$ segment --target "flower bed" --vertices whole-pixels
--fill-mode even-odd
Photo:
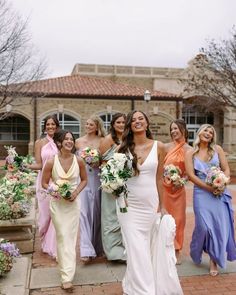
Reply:
[[[19,257],[20,255],[18,247],[17,249],[14,243],[11,243],[3,239],[0,239],[0,277],[5,275],[12,269],[14,257]]]
[[[28,157],[21,157],[15,152],[15,148],[10,147],[6,147],[8,151],[8,155],[6,159],[6,163],[5,168],[7,172],[0,180],[0,220],[5,220],[16,219],[24,217],[29,213],[30,209],[31,202],[31,198],[34,194],[34,189],[32,186],[35,182],[36,173],[26,169],[26,165],[31,159]]]

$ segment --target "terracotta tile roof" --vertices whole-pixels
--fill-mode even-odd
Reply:
[[[67,76],[61,77],[35,81],[22,84],[22,85],[19,91],[21,95],[30,95],[52,97],[79,97],[110,98],[108,97],[127,98],[134,97],[143,99],[145,88],[111,81],[112,80],[76,75]],[[174,94],[156,91],[151,92],[151,98],[179,99],[180,97]]]

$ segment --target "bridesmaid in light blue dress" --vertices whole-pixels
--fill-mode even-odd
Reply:
[[[212,125],[204,124],[198,130],[196,139],[194,143],[194,149],[186,153],[186,170],[190,180],[194,183],[193,204],[195,216],[195,226],[190,247],[190,254],[193,260],[197,264],[201,264],[202,254],[204,251],[210,256],[210,268],[209,273],[212,277],[218,275],[217,264],[224,269],[226,266],[226,259],[230,261],[236,260],[236,247],[234,233],[234,215],[231,202],[232,197],[227,189],[218,192],[211,186],[205,183],[208,169],[213,166],[220,167],[228,178],[230,175],[229,167],[223,149],[219,146],[215,144],[216,140],[216,132]]]
[[[75,139],[72,133],[68,131],[60,131],[60,136],[57,136],[57,145],[59,150],[58,154],[54,158],[47,161],[43,171],[42,182],[42,187],[48,190],[50,179],[52,179],[53,183],[66,182],[70,183],[71,187],[71,196],[67,199],[62,198],[58,199],[51,197],[50,204],[50,210],[52,219],[56,232],[58,263],[60,271],[61,283],[61,288],[69,292],[72,292],[73,288],[72,282],[75,274],[76,266],[76,246],[78,229],[79,215],[79,202],[76,201],[77,197],[86,185],[87,181],[86,169],[83,160],[79,158],[72,153],[74,149]]]
[[[100,179],[99,175],[100,171],[99,167],[100,163],[99,161],[93,165],[86,164],[86,168],[88,179],[87,185],[83,191],[80,195],[81,204],[80,225],[80,254],[81,260],[85,263],[89,262],[93,258],[103,255],[103,251],[101,235],[101,200]],[[103,122],[100,118],[96,116],[92,116],[87,120],[85,128],[86,130],[86,135],[76,140],[76,146],[77,154],[80,155],[83,150],[87,147],[93,149],[98,150],[100,144],[102,139],[105,135],[105,130],[103,126]]]
[[[126,260],[125,250],[122,238],[120,225],[117,217],[116,206],[116,199],[112,194],[102,191],[101,217],[101,222],[102,238],[103,248],[106,256],[108,260],[112,261],[125,262]],[[121,141],[121,139],[124,129],[125,115],[121,113],[117,113],[113,115],[111,123],[110,132],[102,141],[100,146],[100,150],[102,157],[102,161],[105,162],[109,160],[113,155]]]

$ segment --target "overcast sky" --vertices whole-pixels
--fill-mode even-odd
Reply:
[[[69,75],[76,63],[88,63],[118,65],[149,66],[158,67],[185,67],[188,61],[198,53],[200,48],[206,46],[206,40],[210,38],[228,38],[230,30],[236,22],[236,0],[8,0],[23,18],[29,17],[29,24],[28,29],[36,46],[47,59],[49,68],[49,77],[55,77]]]

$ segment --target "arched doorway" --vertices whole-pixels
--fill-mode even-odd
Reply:
[[[30,139],[30,122],[28,119],[21,115],[16,114],[12,114],[12,115],[0,121],[0,158],[5,158],[7,154],[6,149],[3,147],[11,145],[15,147],[16,147],[16,151],[19,155],[23,155],[24,156],[28,154],[28,146]]]

